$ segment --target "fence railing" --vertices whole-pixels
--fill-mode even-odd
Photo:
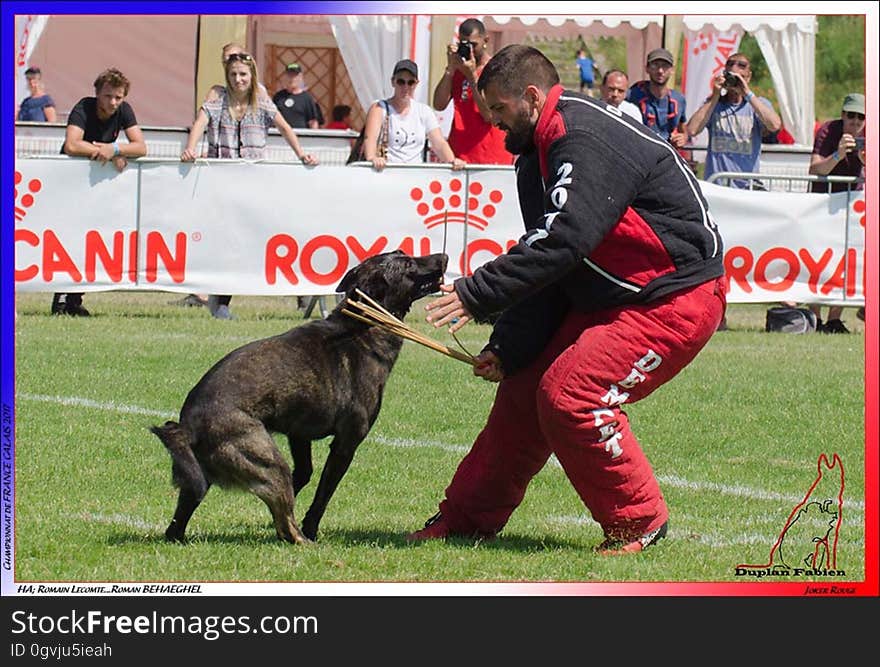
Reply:
[[[15,129],[16,158],[59,154],[65,138],[66,126],[58,123],[16,122]],[[344,165],[349,156],[352,142],[357,136],[356,132],[341,130],[309,130],[297,129],[296,134],[304,150],[315,155],[323,165]],[[146,142],[149,157],[172,159],[178,158],[186,144],[188,133],[187,128],[141,127]],[[271,128],[267,138],[267,148],[265,160],[275,162],[298,162],[292,150],[277,130]]]
[[[865,181],[863,177],[807,175],[776,174],[745,172],[716,172],[705,181],[724,186],[731,186],[733,181],[745,181],[747,190],[798,192],[807,191],[809,183],[817,182],[830,184],[839,183],[846,184],[845,191],[862,190]],[[777,183],[782,187],[771,187]]]

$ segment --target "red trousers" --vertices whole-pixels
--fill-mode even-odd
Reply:
[[[457,469],[439,509],[453,534],[494,533],[501,530],[524,496],[527,486],[553,452],[587,508],[609,537],[635,537],[661,526],[668,518],[668,510],[651,466],[631,430],[623,405],[642,399],[673,377],[694,358],[717,329],[726,307],[723,277],[646,304],[626,306],[593,313],[570,313],[540,356],[530,366],[501,382],[486,425]]]

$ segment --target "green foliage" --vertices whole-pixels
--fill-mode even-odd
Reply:
[[[826,120],[839,117],[841,104],[846,94],[854,92],[865,93],[865,16],[819,16],[819,30],[816,40],[816,115],[818,120]]]
[[[407,342],[388,384],[380,416],[330,504],[316,544],[301,548],[277,541],[267,508],[254,495],[212,489],[194,516],[186,545],[167,544],[161,539],[176,502],[167,452],[146,427],[174,417],[194,382],[222,355],[247,341],[278,333],[303,321],[292,297],[234,297],[235,321],[214,321],[204,309],[172,307],[168,293],[89,293],[84,300],[94,317],[78,319],[49,316],[50,294],[18,294],[16,306],[16,579],[47,582],[236,581],[299,582],[469,582],[736,581],[734,565],[765,560],[784,522],[814,480],[819,453],[839,453],[846,469],[845,513],[836,560],[851,582],[864,579],[864,342],[862,322],[847,317],[858,333],[848,336],[763,334],[764,306],[732,306],[728,316],[730,331],[718,333],[690,366],[651,397],[628,408],[629,419],[656,471],[672,513],[669,538],[639,556],[603,559],[590,551],[603,537],[553,458],[539,473],[499,539],[491,543],[460,540],[411,546],[403,538],[433,513],[449,480],[486,418],[496,387],[473,377],[467,366]],[[296,499],[299,519],[311,500],[326,453],[327,442],[314,444],[315,476]],[[489,335],[487,326],[468,325],[459,337],[468,350],[477,351]],[[435,339],[452,344],[447,334],[427,328],[418,303],[407,320]],[[282,453],[290,461],[286,443],[278,437]]]

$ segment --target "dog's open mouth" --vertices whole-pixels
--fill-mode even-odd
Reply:
[[[444,281],[444,277],[448,261],[448,256],[444,254],[442,257],[441,266],[436,270],[428,272],[423,275],[419,276],[415,282],[417,298],[421,298],[437,292]]]

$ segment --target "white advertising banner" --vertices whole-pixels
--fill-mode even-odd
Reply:
[[[450,256],[447,281],[467,274],[513,245],[523,232],[512,168],[453,170],[443,166],[391,167],[380,173],[368,168],[205,160],[195,164],[144,160],[134,162],[123,172],[85,160],[58,157],[19,159],[15,176],[15,278],[18,291],[159,290],[198,293],[284,295],[331,294],[347,271],[366,257],[399,248],[415,256],[444,251]],[[723,236],[731,302],[797,302],[864,304],[864,193],[819,194],[751,192],[702,183],[702,187]]]

